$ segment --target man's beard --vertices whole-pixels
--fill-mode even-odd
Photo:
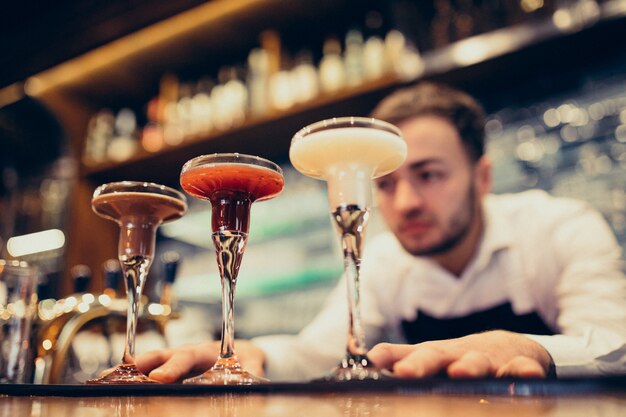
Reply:
[[[424,248],[411,249],[403,245],[408,252],[415,256],[433,256],[442,254],[449,251],[458,245],[467,235],[471,228],[477,208],[475,198],[476,194],[474,184],[468,188],[468,192],[464,204],[463,203],[452,217],[450,226],[440,242],[438,242],[431,246]]]

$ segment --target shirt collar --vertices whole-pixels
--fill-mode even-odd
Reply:
[[[493,195],[489,195],[482,201],[484,230],[480,242],[477,255],[471,268],[473,271],[477,272],[483,269],[488,265],[495,253],[501,250],[509,248],[513,245],[514,241],[510,226],[507,222],[504,213],[498,208],[495,200],[498,198]]]
[[[487,195],[482,202],[484,221],[485,226],[481,246],[486,249],[492,252],[509,247],[514,243],[511,227],[506,220],[505,215],[501,207],[498,207],[496,203],[497,196],[491,195]]]

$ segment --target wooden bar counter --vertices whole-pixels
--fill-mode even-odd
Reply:
[[[605,379],[556,381],[521,381],[507,380],[447,381],[443,380],[330,384],[271,384],[261,387],[217,387],[170,385],[148,386],[111,386],[107,387],[71,386],[0,385],[0,416],[23,417],[109,417],[113,416],[154,417],[162,416],[203,417],[209,416],[302,417],[341,417],[412,416],[429,417],[520,416],[583,417],[626,416],[626,377]]]

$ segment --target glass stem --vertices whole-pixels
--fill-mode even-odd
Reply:
[[[223,318],[222,323],[222,336],[220,352],[220,358],[231,358],[234,354],[234,297],[236,285],[236,279],[226,274],[224,274],[221,279],[222,293],[222,314]]]
[[[221,278],[222,292],[222,336],[220,352],[220,359],[224,360],[234,358],[235,354],[234,349],[234,299],[237,276],[247,240],[247,233],[226,231],[214,232],[212,236],[216,251],[218,266]]]
[[[369,212],[367,208],[356,205],[341,205],[331,213],[337,230],[340,234],[343,251],[344,267],[347,285],[349,312],[349,326],[347,352],[348,359],[365,357],[367,351],[364,333],[361,325],[360,308],[360,284],[359,275],[362,239],[369,217]]]
[[[345,233],[342,237],[342,241],[344,260],[344,267],[346,275],[347,290],[349,305],[349,327],[347,351],[350,356],[364,356],[367,352],[364,335],[361,324],[360,311],[360,280],[359,276],[360,262],[359,249],[357,243],[359,238],[353,234]]]
[[[122,363],[126,365],[133,365],[134,363],[136,333],[139,314],[140,299],[151,261],[151,259],[143,256],[132,256],[134,257],[120,259],[123,267],[128,304],[127,319],[126,342],[122,360]]]

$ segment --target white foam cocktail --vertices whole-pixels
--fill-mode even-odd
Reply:
[[[356,204],[368,208],[371,203],[371,180],[393,171],[403,162],[406,156],[406,145],[394,126],[377,121],[381,127],[388,127],[393,130],[374,129],[370,127],[355,126],[326,128],[322,130],[316,130],[316,123],[298,132],[299,139],[293,141],[290,150],[290,160],[294,167],[303,174],[313,178],[326,180],[328,184],[329,208],[333,210],[342,205]],[[341,118],[322,122],[317,128],[336,126]],[[363,119],[357,118],[346,118],[358,122]],[[307,134],[305,129],[310,129],[311,133]],[[374,119],[365,119],[369,123]]]
[[[294,135],[290,149],[290,160],[294,167],[304,175],[327,181],[329,206],[332,218],[342,241],[345,273],[348,287],[349,323],[347,354],[339,366],[326,379],[332,380],[377,379],[381,377],[381,371],[372,365],[366,355],[365,338],[360,324],[359,297],[359,272],[362,241],[371,208],[372,179],[388,174],[398,168],[406,158],[406,144],[397,128],[391,124],[371,118],[345,117],[321,121],[305,127]]]

